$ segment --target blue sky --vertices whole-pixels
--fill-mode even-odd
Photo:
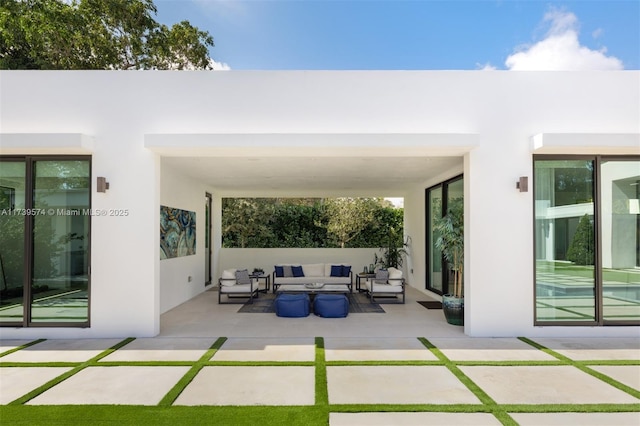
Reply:
[[[640,69],[640,0],[542,1],[533,0],[525,1],[507,0],[503,1],[368,0],[155,0],[158,11],[157,20],[168,25],[185,19],[213,35],[216,46],[210,50],[217,68],[260,70],[310,70],[381,69],[385,70],[564,69]]]

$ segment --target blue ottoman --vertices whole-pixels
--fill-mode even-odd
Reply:
[[[313,307],[315,315],[326,318],[342,318],[347,316],[349,311],[349,302],[347,296],[343,294],[319,294],[315,296]]]
[[[282,317],[305,317],[309,315],[310,311],[310,300],[308,294],[279,294],[275,300],[275,311],[277,316]]]

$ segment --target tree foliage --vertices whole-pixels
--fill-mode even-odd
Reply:
[[[384,247],[388,246],[389,230],[392,228],[402,236],[403,228],[403,211],[392,207],[388,202],[378,198],[360,199],[278,198],[225,198],[222,203],[223,247],[245,247],[278,248],[295,247],[304,248],[351,247]],[[351,225],[354,229],[346,229]]]
[[[371,224],[375,217],[374,213],[379,204],[376,199],[368,198],[333,198],[331,199],[326,199],[324,205],[326,219],[325,226],[330,237],[342,248],[365,229],[367,225]]]
[[[581,217],[572,240],[567,251],[567,259],[578,265],[593,265],[595,257],[594,254],[594,249],[595,245],[594,236],[593,224],[589,215],[586,214]]]
[[[56,70],[91,69],[211,69],[208,48],[214,45],[212,36],[207,31],[202,31],[185,21],[175,24],[170,28],[154,20],[157,10],[152,0],[74,0],[70,2],[59,0],[0,0],[0,69],[52,69]]]

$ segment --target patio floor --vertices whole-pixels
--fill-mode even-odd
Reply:
[[[317,424],[342,425],[414,425],[431,424],[464,425],[520,424],[525,425],[640,425],[640,340],[624,338],[580,339],[470,338],[463,335],[461,328],[445,324],[441,310],[427,310],[414,301],[422,296],[411,291],[406,305],[383,305],[386,314],[352,314],[343,319],[303,318],[278,318],[273,314],[236,313],[241,305],[217,305],[217,295],[210,290],[162,316],[162,334],[155,338],[22,341],[2,341],[0,348],[0,407],[6,415],[29,416],[29,410],[44,406],[121,405],[147,407],[218,409],[240,406],[247,411],[272,406],[321,410],[323,419]],[[289,413],[280,420],[293,425]],[[214,416],[201,424],[217,424]],[[245,415],[237,423],[248,424]]]

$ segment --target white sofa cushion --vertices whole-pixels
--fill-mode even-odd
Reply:
[[[325,273],[325,264],[320,263],[318,264],[303,264],[302,266],[303,272],[305,277],[321,277],[328,276]],[[330,266],[329,269],[330,271]]]
[[[400,285],[383,284],[375,283],[370,280],[366,280],[365,285],[367,291],[375,293],[402,293],[403,289]]]

